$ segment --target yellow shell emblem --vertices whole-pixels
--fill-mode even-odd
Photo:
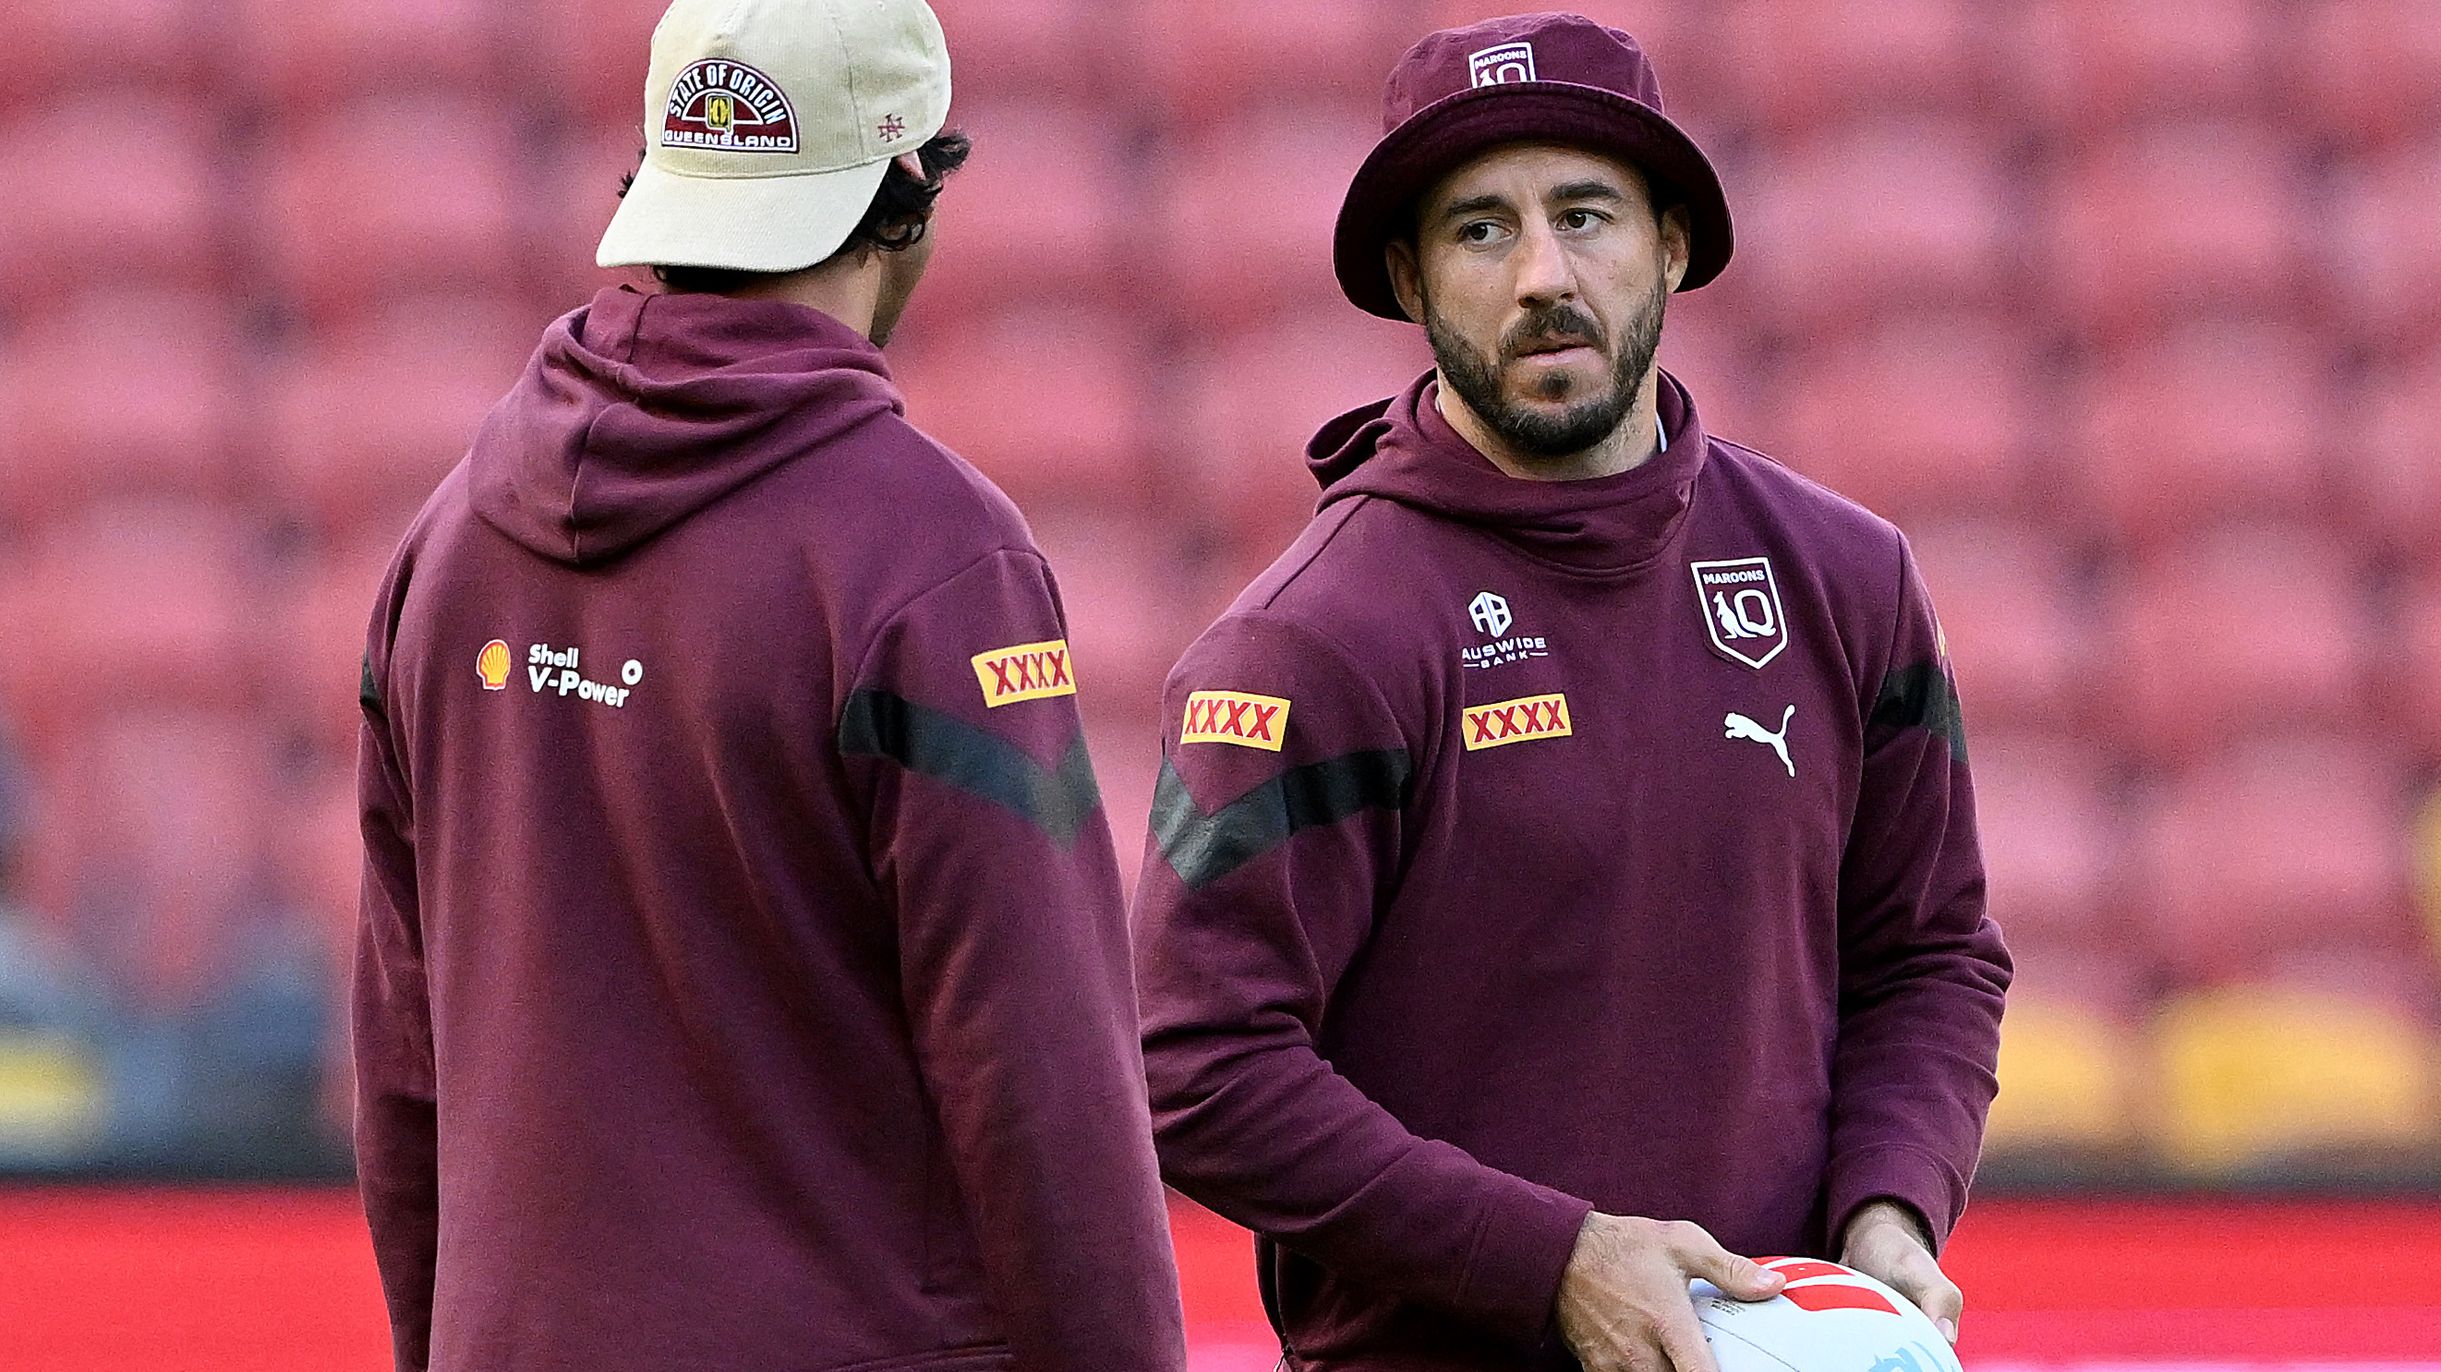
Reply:
[[[485,690],[500,690],[505,688],[512,668],[511,649],[504,640],[494,639],[483,646],[478,655],[477,671]]]

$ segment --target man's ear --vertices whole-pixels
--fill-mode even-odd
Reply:
[[[1385,261],[1394,294],[1401,308],[1412,321],[1422,322],[1424,315],[1421,270],[1415,246],[1412,242],[1395,238],[1384,246]]]
[[[1673,205],[1662,214],[1660,222],[1660,237],[1665,256],[1665,273],[1669,289],[1675,291],[1688,271],[1691,253],[1691,230],[1689,217],[1683,205]]]

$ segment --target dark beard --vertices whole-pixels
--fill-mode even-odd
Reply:
[[[1658,280],[1613,355],[1610,384],[1604,391],[1553,413],[1510,401],[1503,392],[1495,363],[1452,330],[1424,297],[1424,327],[1441,374],[1466,405],[1506,443],[1526,455],[1554,459],[1582,453],[1609,436],[1626,417],[1654,360],[1668,300],[1667,280]],[[1603,342],[1598,324],[1578,307],[1562,304],[1533,312],[1510,331],[1501,344],[1504,357],[1514,357],[1514,348],[1530,340],[1555,335],[1580,338],[1599,348]],[[1554,376],[1547,384],[1564,389],[1567,379]]]

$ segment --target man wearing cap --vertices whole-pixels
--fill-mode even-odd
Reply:
[[[669,291],[608,290],[551,326],[525,372],[413,525],[382,586],[364,669],[361,786],[367,864],[354,1015],[360,1173],[401,1366],[447,1372],[1095,1371],[1184,1367],[1177,1286],[1149,1127],[1116,862],[1086,756],[1055,584],[1015,508],[987,480],[909,425],[879,349],[923,268],[934,197],[966,146],[943,130],[950,82],[941,28],[921,0],[678,0],[655,32],[647,91],[648,154],[601,246],[602,264],[650,264]]]
[[[1785,1282],[1739,1255],[1840,1257],[1910,1294],[1954,1336],[1962,1301],[1932,1256],[1963,1208],[1990,1097],[2008,959],[1985,910],[1964,738],[1943,639],[1905,541],[1891,525],[1748,449],[1705,433],[1686,388],[1652,366],[1668,294],[1715,278],[1732,251],[1727,207],[1707,159],[1664,115],[1652,67],[1630,37],[1571,15],[1534,15],[1427,36],[1390,76],[1383,138],[1350,186],[1336,235],[1337,276],[1360,308],[1424,323],[1438,366],[1399,396],[1331,421],[1308,450],[1324,496],[1310,528],[1185,655],[1167,684],[1165,756],[1135,919],[1147,1062],[1164,1173],[1180,1190],[1259,1232],[1259,1278],[1292,1369],[1712,1369],[1687,1293],[1689,1276],[1759,1299]]]

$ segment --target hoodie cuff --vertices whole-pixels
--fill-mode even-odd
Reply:
[[[1905,1146],[1886,1146],[1862,1150],[1836,1161],[1831,1170],[1826,1209],[1831,1222],[1825,1241],[1835,1255],[1844,1242],[1845,1231],[1859,1210],[1874,1200],[1890,1199],[1911,1207],[1925,1222],[1937,1257],[1965,1207],[1966,1185],[1946,1161],[1927,1151]]]
[[[1534,1183],[1519,1181],[1516,1187],[1491,1196],[1466,1266],[1461,1292],[1461,1303],[1478,1317],[1524,1343],[1538,1344],[1547,1336],[1554,1318],[1558,1289],[1586,1219],[1594,1208],[1590,1203]]]

